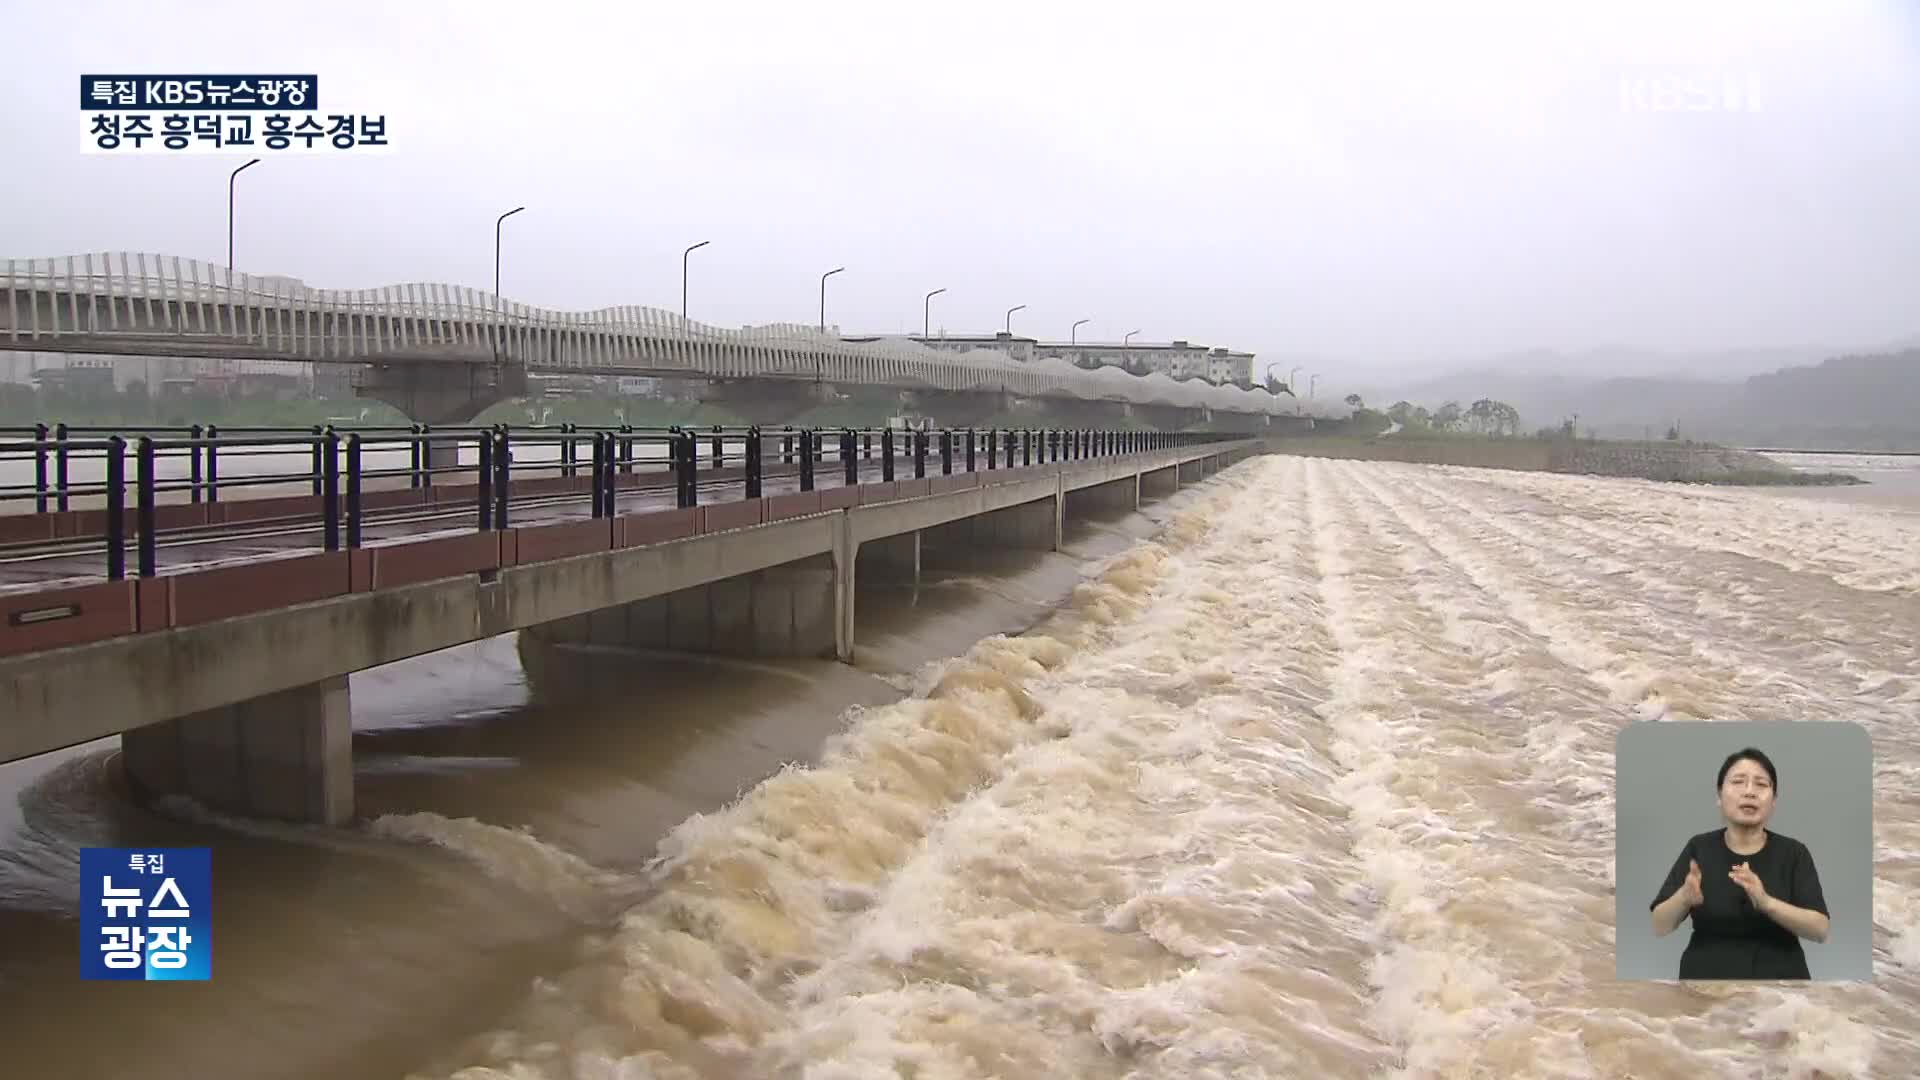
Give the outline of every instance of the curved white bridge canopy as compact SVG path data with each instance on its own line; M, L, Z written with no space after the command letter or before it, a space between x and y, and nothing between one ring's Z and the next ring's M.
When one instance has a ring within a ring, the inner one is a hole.
M943 351L906 340L847 341L809 325L785 324L724 328L686 320L673 312L639 305L570 312L536 307L463 286L413 282L362 290L314 289L291 277L252 275L178 256L115 252L0 262L0 348L106 352L123 355L215 355L347 363L380 360L451 363L517 362L532 370L702 378L771 378L1098 400L1268 415L1335 417L1345 408L1313 408L1289 396L1155 373L1138 377L1113 366L1084 370L1057 358L1021 362L998 350Z

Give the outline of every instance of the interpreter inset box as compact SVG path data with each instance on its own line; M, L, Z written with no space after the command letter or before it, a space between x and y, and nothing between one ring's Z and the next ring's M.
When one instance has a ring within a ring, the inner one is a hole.
M1869 736L1858 724L1822 722L1661 722L1636 723L1622 730L1616 742L1616 975L1627 980L1870 980L1872 973L1872 754Z

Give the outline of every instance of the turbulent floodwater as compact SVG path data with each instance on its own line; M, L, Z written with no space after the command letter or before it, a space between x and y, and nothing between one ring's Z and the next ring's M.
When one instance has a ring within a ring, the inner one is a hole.
M1166 528L1151 541L1114 545L1067 601L1025 635L994 636L918 671L911 695L857 707L813 767L793 767L667 832L652 863L618 845L607 807L569 802L567 814L488 813L514 799L483 774L431 812L382 812L355 835L356 859L401 858L424 843L450 849L489 906L464 908L480 958L422 948L368 973L366 993L418 966L446 965L422 994L511 971L515 978L412 1037L323 1015L323 1038L396 1041L410 1076L435 1080L966 1077L1904 1077L1920 1067L1920 512L1779 494L1525 473L1278 457L1248 461L1164 505ZM1622 725L1662 719L1856 720L1874 737L1876 776L1875 983L1783 988L1613 982L1612 749ZM625 742L591 738L595 769L649 769ZM681 704L627 699L599 722L649 724ZM512 919L542 926L530 972L507 955ZM524 744L473 739L474 758L527 757ZM370 1075L311 1064L288 1075Z
M1902 1076L1920 1060L1920 676L1912 646L1920 632L1920 519L1875 510L1630 482L1273 457L1232 470L1190 501L1161 540L1127 552L1033 634L991 640L926 674L920 696L863 713L818 768L788 772L668 837L644 898L497 1023L419 1075L460 1077L1126 1077L1406 1075L1533 1077ZM1725 989L1612 982L1611 750L1621 725L1663 718L1859 720L1877 745L1876 985Z

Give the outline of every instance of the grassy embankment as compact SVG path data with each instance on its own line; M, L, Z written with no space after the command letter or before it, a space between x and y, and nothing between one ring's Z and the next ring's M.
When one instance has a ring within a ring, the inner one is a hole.
M1627 441L1528 437L1503 437L1438 432L1413 435L1366 436L1354 434L1320 434L1272 439L1269 444L1278 452L1321 457L1376 460L1640 478L1676 482L1739 486L1801 486L1863 483L1858 477L1838 472L1798 472L1765 456L1704 443Z

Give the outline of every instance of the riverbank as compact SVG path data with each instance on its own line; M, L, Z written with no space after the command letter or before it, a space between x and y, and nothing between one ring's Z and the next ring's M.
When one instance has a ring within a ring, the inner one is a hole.
M1737 486L1816 486L1857 484L1864 482L1846 473L1798 471L1765 455L1742 450L1695 444L1470 437L1423 438L1339 436L1310 436L1269 439L1273 452L1302 456L1435 464Z

